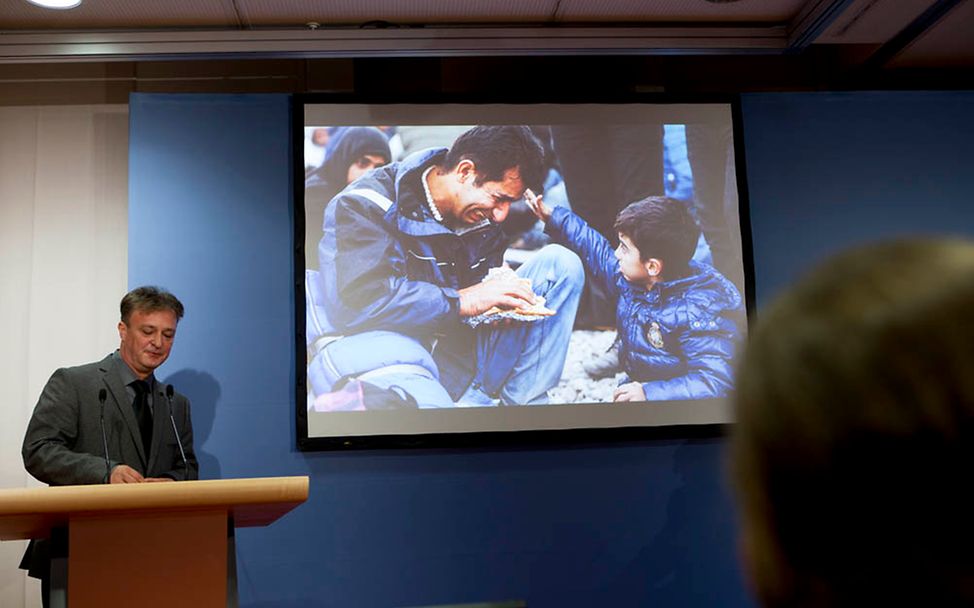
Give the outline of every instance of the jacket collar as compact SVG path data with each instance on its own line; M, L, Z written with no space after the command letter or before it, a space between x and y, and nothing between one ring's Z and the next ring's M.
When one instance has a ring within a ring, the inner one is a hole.
M429 167L443 161L448 150L444 148L434 148L415 152L402 160L395 179L395 197L397 216L397 224L400 231L408 235L420 237L438 234L449 234L452 232L434 219L427 206L425 194L421 181L423 172Z
M726 278L710 265L702 262L691 261L689 264L690 272L687 276L672 280L658 283L649 292L658 291L659 296L663 297L675 292L685 292L691 288L699 292L708 292L709 300L720 309L735 309L741 306L742 299L737 289Z
M420 237L440 234L461 235L490 226L491 222L487 220L453 231L434 219L429 210L425 193L421 180L423 172L429 167L443 161L447 152L447 148L433 148L413 153L401 161L395 180L395 198L398 215L397 224L402 233Z

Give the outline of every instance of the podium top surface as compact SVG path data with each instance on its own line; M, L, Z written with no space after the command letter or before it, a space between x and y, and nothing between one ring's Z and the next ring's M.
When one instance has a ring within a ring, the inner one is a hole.
M307 500L310 480L307 476L291 477L253 478L107 485L109 484L8 489L0 490L0 540L46 537L52 527L65 525L75 518L165 513L212 511L226 511L233 519L236 527L266 526Z

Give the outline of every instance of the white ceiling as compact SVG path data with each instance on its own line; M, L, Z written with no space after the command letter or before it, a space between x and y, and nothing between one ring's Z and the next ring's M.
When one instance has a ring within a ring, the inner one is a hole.
M395 55L482 55L595 53L688 55L693 54L796 54L813 45L861 45L863 61L879 61L883 67L974 67L974 0L569 0L87 0L79 7L64 11L44 10L22 0L0 0L0 63L58 62L243 57L342 57Z

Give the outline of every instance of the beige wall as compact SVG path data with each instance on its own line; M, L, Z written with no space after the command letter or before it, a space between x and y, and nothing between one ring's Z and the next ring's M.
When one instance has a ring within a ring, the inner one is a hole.
M352 89L352 60L329 61L312 70L302 61L253 60L237 61L128 62L0 65L0 489L41 485L24 471L20 452L25 427L44 383L57 367L85 363L102 357L117 346L118 301L127 289L127 249L128 97L133 92L183 93L187 92L232 93L293 92L308 90L345 91ZM0 608L40 607L39 584L17 568L27 542L4 541L0 543Z
M84 363L104 356L117 346L118 301L127 288L127 202L128 108L124 105L0 106L0 337L0 488L15 488L39 484L25 473L20 453L24 430L41 388L56 367ZM18 541L0 542L0 607L39 606L39 587L17 568L25 543Z

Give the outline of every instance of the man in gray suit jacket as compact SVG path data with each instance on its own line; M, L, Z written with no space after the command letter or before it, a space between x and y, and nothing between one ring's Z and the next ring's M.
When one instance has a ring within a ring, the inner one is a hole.
M119 349L101 361L55 371L43 390L27 428L22 451L26 470L38 480L53 485L151 482L198 479L198 466L194 451L190 406L187 398L156 381L153 371L169 357L183 306L173 294L155 287L140 287L125 295L120 303ZM46 579L48 560L46 543L36 541L31 543L20 567L29 568L31 575Z

